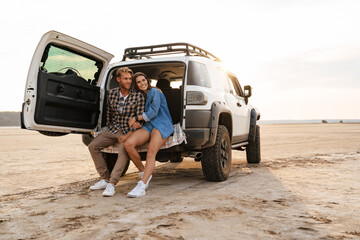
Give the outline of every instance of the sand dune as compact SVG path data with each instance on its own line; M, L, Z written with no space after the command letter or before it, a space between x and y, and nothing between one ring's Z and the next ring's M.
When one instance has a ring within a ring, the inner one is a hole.
M99 179L87 149L82 143L80 135L70 135L62 137L47 137L28 130L0 128L0 172L0 239L360 239L360 163L360 124L285 124L283 125L261 125L262 162L258 165L247 165L244 152L234 151L231 177L225 182L215 183L206 181L202 175L201 164L187 157L182 163L159 163L146 196L138 199L130 199L125 196L137 183L135 167L130 165L128 172L116 186L116 195L111 198L103 198L100 191L89 191L88 187Z

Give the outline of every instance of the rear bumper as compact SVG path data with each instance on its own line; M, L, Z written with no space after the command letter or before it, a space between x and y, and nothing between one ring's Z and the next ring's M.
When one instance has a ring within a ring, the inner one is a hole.
M182 130L185 132L187 142L186 147L193 147L200 148L208 142L210 137L210 132L211 132L209 128L195 128L193 129L186 129Z

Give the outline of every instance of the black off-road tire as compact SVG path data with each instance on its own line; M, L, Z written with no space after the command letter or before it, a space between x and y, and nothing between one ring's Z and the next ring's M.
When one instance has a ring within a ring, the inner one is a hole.
M64 136L70 133L55 132L47 131L37 131L40 133L46 136L58 137L59 136Z
M106 163L107 163L107 167L109 172L111 173L117 160L118 156L118 154L116 153L105 153L103 152L102 154ZM121 172L121 176L125 175L125 174L128 169L130 162L130 160L129 160L126 165L122 173Z
M203 150L203 155L201 160L202 170L205 177L208 181L212 181L216 182L225 181L229 176L231 166L232 154L231 149L231 145L229 133L227 129L224 125L219 125L218 127L216 139L214 146Z
M260 128L257 124L256 126L255 139L253 142L249 142L249 143L246 148L246 152L247 162L253 164L260 163L261 159L260 142Z

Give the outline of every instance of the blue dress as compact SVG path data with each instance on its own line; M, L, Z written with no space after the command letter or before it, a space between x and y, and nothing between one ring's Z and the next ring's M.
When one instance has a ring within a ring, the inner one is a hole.
M145 111L142 115L145 122L144 127L152 129L154 127L159 130L163 139L167 138L172 134L174 130L171 116L169 112L166 99L163 93L159 89L155 88L150 88L152 89L147 90L147 97L145 105ZM150 123L153 126L149 126Z

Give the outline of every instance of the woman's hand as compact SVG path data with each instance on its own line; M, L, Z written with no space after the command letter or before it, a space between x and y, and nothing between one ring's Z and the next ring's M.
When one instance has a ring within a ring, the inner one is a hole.
M141 128L141 124L138 122L134 122L132 126L130 127L136 129Z
M129 127L133 127L132 126L136 121L135 117L132 118L128 121Z

